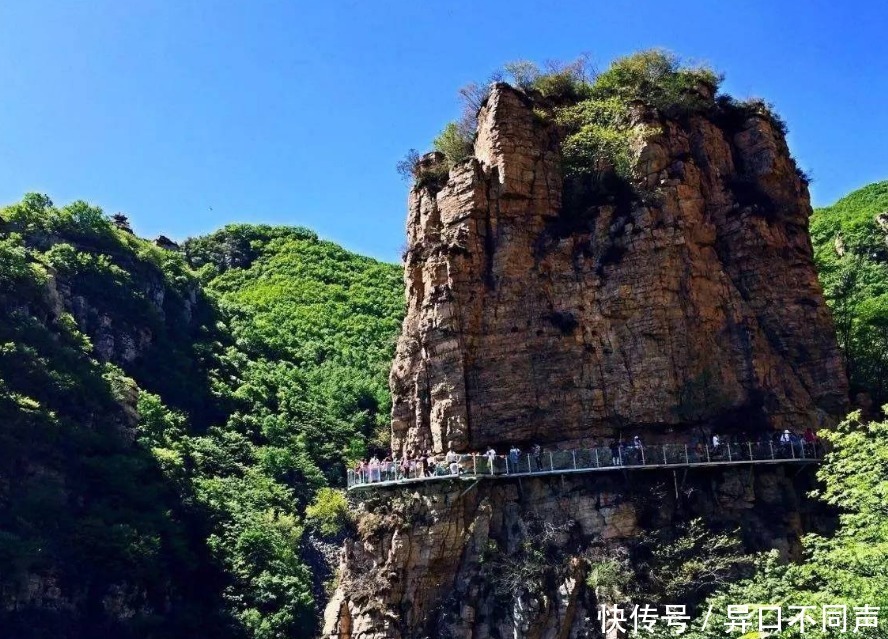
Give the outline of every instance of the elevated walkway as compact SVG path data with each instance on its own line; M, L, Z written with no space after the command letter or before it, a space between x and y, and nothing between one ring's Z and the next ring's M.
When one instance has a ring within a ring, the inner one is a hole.
M625 447L615 453L608 447L545 451L537 455L523 451L518 455L497 455L492 458L481 454L457 455L448 463L442 455L431 470L423 461L385 462L348 471L347 486L349 491L406 486L427 482L465 480L472 481L603 472L755 465L794 464L818 464L823 454L820 445L802 442L788 443L768 443L723 444L717 447L673 444L657 446Z

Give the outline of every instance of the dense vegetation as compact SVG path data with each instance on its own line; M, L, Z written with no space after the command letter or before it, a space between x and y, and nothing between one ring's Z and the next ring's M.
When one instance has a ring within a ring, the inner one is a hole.
M167 367L158 348L148 351L137 366L157 369L157 390L176 377L189 340L175 321L165 322L162 313L180 316L193 279L180 261L112 227L101 212L80 202L56 210L46 198L32 195L0 213L0 513L0 626L15 636L95 636L102 633L129 636L196 632L202 625L211 632L221 626L213 591L202 585L217 580L192 512L184 505L188 495L167 479L149 449L130 445L138 419L132 407L136 386L121 368L96 356L111 336L96 330L104 323L114 323L126 332L152 331L159 345L176 344ZM146 294L162 281L166 298L159 308ZM46 601L31 605L22 592L36 586ZM194 356L181 374L198 373L200 357ZM196 317L192 336L207 327ZM175 400L185 400L184 393L173 393Z
M845 353L853 396L861 392L869 394L876 408L888 402L888 214L888 182L880 182L855 191L831 206L817 210L812 218L811 232L818 272L836 321L839 343Z
M81 201L58 209L44 196L31 195L0 213L0 550L0 626L18 636L287 637L311 635L316 622L314 576L301 555L307 527L335 535L343 504L340 494L325 487L341 485L345 462L365 453L389 412L385 376L402 310L399 268L349 253L304 229L236 226L187 242L182 252L164 250L132 235L123 216L109 217Z
M507 81L533 99L537 117L557 125L561 139L566 201L580 197L630 189L643 193L635 183L633 149L639 139L657 133L657 117L644 117L645 124L639 124L639 109L667 118L680 119L697 115L724 122L742 122L752 112L771 118L777 128L785 131L785 125L767 104L759 100L739 101L725 95L716 96L722 77L707 66L685 64L676 55L654 48L616 59L602 72L595 71L584 57L567 64L551 63L543 68L533 62L521 61L506 64L503 71L492 74L491 81ZM413 175L416 185L440 185L440 171L448 169L471 155L478 111L488 96L489 84L483 86L471 84L459 90L464 112L459 120L448 123L433 142L433 148L444 155L444 165L423 164L418 153L412 150L398 168L403 175Z

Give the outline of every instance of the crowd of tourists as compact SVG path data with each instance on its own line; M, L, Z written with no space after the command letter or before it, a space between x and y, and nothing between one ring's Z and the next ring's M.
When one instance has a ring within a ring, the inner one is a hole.
M632 466L658 464L693 463L730 460L804 457L815 458L820 454L820 441L813 429L808 428L801 435L788 430L761 433L758 437L738 436L722 436L717 433L693 438L686 444L674 444L646 446L638 435L628 440L617 437L608 443L599 439L590 447L581 449L544 451L538 443L523 451L516 445L511 446L506 454L499 454L492 445L485 451L460 454L451 449L445 454L436 454L431 451L400 457L396 455L378 456L357 463L352 470L354 478L349 482L358 484L472 474L514 474L564 470L580 468L611 466Z

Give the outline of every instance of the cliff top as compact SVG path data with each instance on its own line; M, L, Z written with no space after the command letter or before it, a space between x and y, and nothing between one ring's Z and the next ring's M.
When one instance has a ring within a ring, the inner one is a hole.
M638 132L638 124L663 119L684 119L697 114L724 126L738 128L748 117L756 115L766 119L785 136L786 125L769 104L759 98L741 101L717 92L724 77L705 65L688 65L675 55L661 49L651 49L616 59L604 72L596 72L584 57L567 64L549 63L545 69L529 61L510 62L485 85L472 83L459 90L464 110L459 120L448 123L432 143L436 151L443 154L443 163L431 162L427 155L422 162L417 152L411 152L399 169L416 177L415 186L440 188L447 170L473 154L479 112L494 91L515 90L541 120L556 123L560 134L565 177L584 175L610 168L621 178L631 179L632 166L631 149Z
M685 67L670 55L654 50L624 58L593 78L578 64L542 72L526 63L509 66L513 83L466 91L472 108L461 122L449 125L435 142L439 153L415 158L407 224L408 247L405 257L408 309L391 374L393 447L402 450L472 450L489 445L587 445L597 439L641 434L647 441L665 442L717 433L756 438L761 431L828 427L847 405L847 383L833 325L814 268L808 221L811 212L806 178L792 158L785 140L785 126L762 101L743 103L716 94L720 78L707 68Z

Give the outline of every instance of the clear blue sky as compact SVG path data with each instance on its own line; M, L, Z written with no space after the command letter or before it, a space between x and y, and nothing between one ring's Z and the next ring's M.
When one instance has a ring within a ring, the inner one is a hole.
M790 146L803 167L814 175L814 204L828 204L854 188L888 177L888 4L883 0L746 0L742 2L687 0L682 2L441 0L300 2L296 0L132 0L4 0L0 12L0 203L16 202L25 191L46 192L59 204L80 198L129 215L139 235L164 234L180 239L238 221L305 225L353 250L395 262L403 242L406 188L393 167L409 147L424 149L444 123L458 114L456 90L468 81L484 79L504 62L517 59L570 59L589 51L601 67L615 56L658 45L691 59L707 61L726 74L725 89L738 97L762 96L774 103L790 125Z

